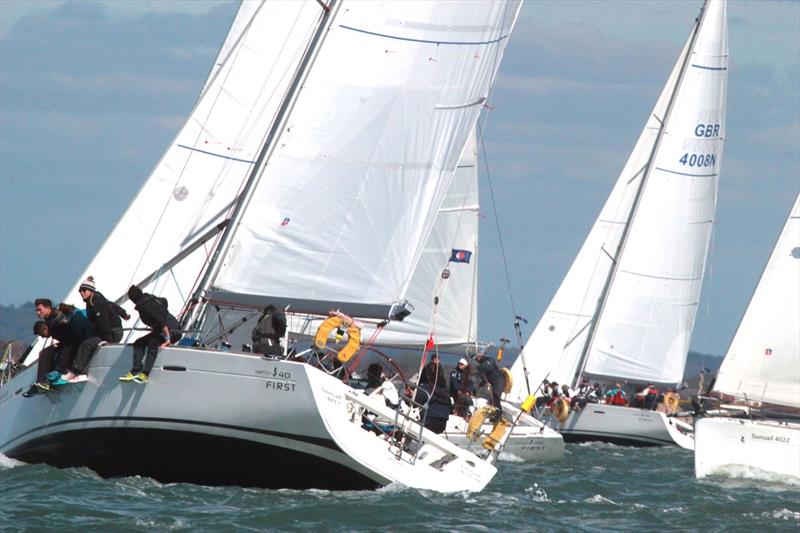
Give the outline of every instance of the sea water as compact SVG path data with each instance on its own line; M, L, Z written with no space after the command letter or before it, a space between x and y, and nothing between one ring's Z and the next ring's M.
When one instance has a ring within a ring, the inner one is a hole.
M694 479L692 453L678 448L634 448L597 443L568 446L561 462L541 464L509 460L498 462L499 473L481 493L440 494L393 486L373 491L334 492L318 490L269 490L159 483L151 479L138 477L103 479L84 468L58 469L44 465L27 465L0 455L0 530L5 531L228 531L468 531L586 531L705 531L800 531L800 486L777 478L766 481L750 479L746 472L730 472L739 479ZM224 462L224 456L208 459Z

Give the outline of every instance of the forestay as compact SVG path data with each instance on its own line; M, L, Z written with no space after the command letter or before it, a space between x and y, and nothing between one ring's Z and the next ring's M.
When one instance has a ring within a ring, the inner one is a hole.
M714 389L743 399L800 408L800 195L798 195L722 364Z
M414 2L411 10L406 2L359 2L343 4L330 27L285 129L253 195L251 206L236 231L230 251L213 286L212 298L228 302L252 302L254 296L300 303L301 310L324 312L323 305L355 303L368 315L370 306L383 306L383 317L389 305L403 299L463 149L487 95L519 6L518 2ZM321 301L320 309L301 308Z
M585 350L585 372L597 376L664 383L681 381L701 287L713 221L724 137L728 46L725 2L712 0L699 20L696 39L693 29L636 144L607 201L561 285L512 370L515 386L511 396L521 398L528 394L523 367L523 357L533 390L544 378L561 383L574 383ZM594 337L590 339L592 324L596 320ZM616 270L613 258L619 258Z

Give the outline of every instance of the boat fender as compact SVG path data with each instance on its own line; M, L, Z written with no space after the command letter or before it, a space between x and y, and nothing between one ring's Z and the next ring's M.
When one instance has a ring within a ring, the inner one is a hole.
M663 403L665 407L668 414L671 414L677 412L679 405L679 395L674 392L669 392L664 395Z
M563 398L556 399L551 405L550 410L551 414L562 424L567 418L569 414L569 405Z
M511 372L508 368L501 368L501 371L505 379L505 384L504 388L503 393L508 394L510 393L513 385L513 380Z
M494 413L494 407L486 406L480 408L473 413L469 420L466 433L468 440L473 441L477 438L480 432L480 429L486 419Z
M350 360L360 347L361 329L351 321L348 325L343 318L339 316L330 316L320 325L314 339L314 346L320 350L324 350L326 346L329 334L335 329L339 329L345 326L348 337L348 340L344 347L337 353L337 358L340 362L344 363Z

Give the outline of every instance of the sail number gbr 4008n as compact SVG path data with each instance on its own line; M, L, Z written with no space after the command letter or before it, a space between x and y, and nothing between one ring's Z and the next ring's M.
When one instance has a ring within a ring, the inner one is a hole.
M713 153L691 153L686 152L678 161L685 166L696 167L708 167L715 166L717 158L717 154ZM703 138L719 138L720 124L708 124L700 123L695 128L694 133L696 137Z

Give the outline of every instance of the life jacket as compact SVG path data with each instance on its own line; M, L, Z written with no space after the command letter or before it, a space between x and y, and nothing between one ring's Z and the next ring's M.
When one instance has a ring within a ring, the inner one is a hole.
M625 400L623 391L619 390L617 390L617 391L612 397L610 403L613 405L626 405L626 400Z

